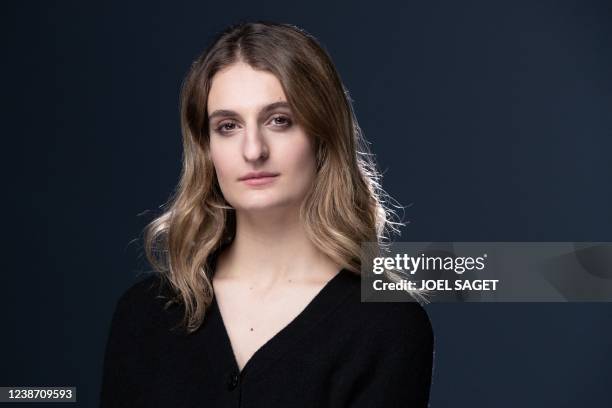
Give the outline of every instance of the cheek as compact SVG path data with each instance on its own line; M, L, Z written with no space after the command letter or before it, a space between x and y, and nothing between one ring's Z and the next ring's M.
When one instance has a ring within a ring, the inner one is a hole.
M286 156L293 164L294 170L299 173L302 178L308 179L313 178L316 167L316 161L314 153L314 150L309 141L304 140L301 144L292 146L291 151L287 152Z
M213 164L220 184L222 184L225 179L230 176L231 171L232 170L228 168L228 164L231 163L227 158L228 152L224 150L221 146L211 143L210 150L210 156Z

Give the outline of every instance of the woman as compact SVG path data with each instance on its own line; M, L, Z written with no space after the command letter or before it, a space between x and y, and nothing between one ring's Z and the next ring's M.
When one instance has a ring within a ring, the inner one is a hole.
M383 206L376 170L361 136L348 95L329 57L313 37L294 26L259 22L242 24L228 28L193 65L182 87L181 110L184 150L183 170L177 191L162 215L147 227L145 238L147 254L157 273L134 285L118 300L106 349L100 406L153 407L354 407L427 406L433 361L433 334L427 314L418 303L361 303L360 298L360 243L369 241L384 244L385 235L392 226L389 210Z

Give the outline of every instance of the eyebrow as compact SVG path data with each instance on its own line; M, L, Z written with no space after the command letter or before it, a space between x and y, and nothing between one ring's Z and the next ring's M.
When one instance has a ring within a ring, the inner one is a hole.
M275 109L280 108L285 108L290 109L289 103L285 101L274 102L263 107L259 114L260 117L266 114ZM216 117L220 116L224 117L239 116L239 114L235 111L220 109L222 110L216 110L208 116L208 120L211 121Z

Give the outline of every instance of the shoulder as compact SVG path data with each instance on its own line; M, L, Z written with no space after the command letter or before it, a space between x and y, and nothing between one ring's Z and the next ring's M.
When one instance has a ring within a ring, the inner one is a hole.
M113 325L119 325L128 327L132 329L146 327L149 323L154 324L160 317L166 303L171 300L172 294L169 285L162 275L156 273L146 275L123 291L116 302L113 317Z
M168 289L167 284L162 276L156 273L157 274L149 274L134 283L122 292L116 304L126 307L134 307L138 305L149 305L162 297L168 296Z
M432 343L434 338L432 325L429 317L424 307L416 302L364 302L360 303L360 318L362 326L364 329L363 335L376 339L385 338L393 338L402 343L406 342L422 344L423 343Z
M428 314L424 307L416 301L386 302L367 302L361 301L361 278L356 273L351 281L352 286L350 292L342 306L342 319L347 321L352 328L359 331L358 336L375 341L385 338L385 343L389 344L390 339L394 339L398 343L405 343L432 344L434 339L433 328Z

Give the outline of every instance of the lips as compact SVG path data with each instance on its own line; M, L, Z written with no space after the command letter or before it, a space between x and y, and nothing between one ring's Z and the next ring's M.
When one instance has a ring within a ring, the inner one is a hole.
M238 179L246 184L246 185L254 187L255 186L263 186L274 182L279 174L270 172L251 172L242 177Z
M266 172L251 172L239 178L239 181L244 181L256 179L271 178L278 176L278 173Z

